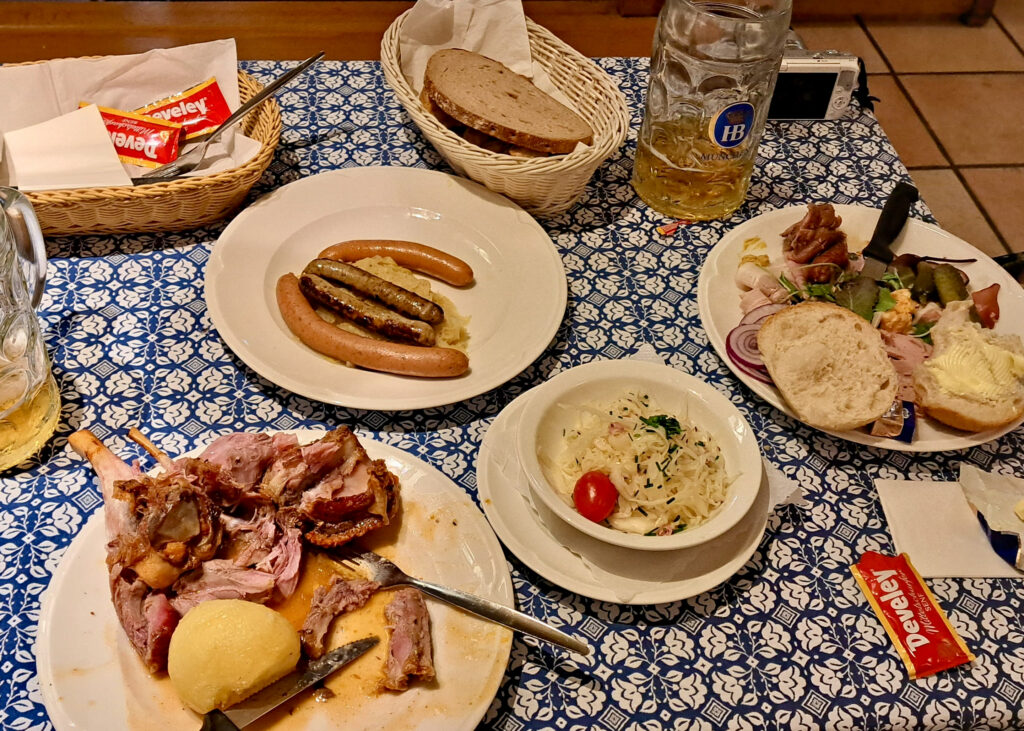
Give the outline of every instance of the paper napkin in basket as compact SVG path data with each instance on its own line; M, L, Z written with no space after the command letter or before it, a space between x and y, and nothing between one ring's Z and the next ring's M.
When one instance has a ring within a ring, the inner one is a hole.
M73 114L82 102L128 111L181 92L214 76L231 110L237 109L240 100L237 77L237 55L233 38L128 55L93 58L67 58L20 66L0 67L0 132L7 141L4 164L6 175L0 182L31 190L129 185L128 175L114 181L109 175L109 164L121 165L108 136L109 157L106 163L96 159L95 135L85 116ZM258 153L261 143L246 137L236 128L212 145L203 164L189 175L202 175L243 165ZM65 156L75 163L73 173L64 174L36 156L45 152L52 160ZM51 133L50 123L60 128L60 134L43 140L49 148L43 151L38 136ZM95 175L88 175L83 162L95 160ZM85 124L82 129L69 129L70 122ZM138 175L143 169L133 168L131 174Z
M131 186L131 179L119 159L97 107L91 105L43 122L8 133L3 137L6 147L2 170L6 171L5 179L0 172L0 179L23 191L120 186Z
M438 50L456 48L473 51L503 64L513 71L531 79L536 86L570 108L575 107L554 84L542 66L533 60L521 0L418 0L402 25L399 40L402 71L408 82L417 93L422 92L424 72L429 58Z
M991 476L967 465L961 465L961 482L946 481L940 482L926 481L876 480L875 483L897 552L908 554L918 572L925 578L959 577L968 578L1024 578L1024 573L1016 570L995 553L965 493L963 482L982 484Z

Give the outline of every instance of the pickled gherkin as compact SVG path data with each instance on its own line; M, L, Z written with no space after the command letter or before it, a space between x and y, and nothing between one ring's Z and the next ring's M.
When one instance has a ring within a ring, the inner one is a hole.
M963 278L959 270L951 265L944 263L935 267L933 275L935 288L943 308L951 302L969 299L969 294Z
M934 297L935 287L934 272L936 265L927 261L921 261L918 265L913 287L912 290L912 296L923 305Z

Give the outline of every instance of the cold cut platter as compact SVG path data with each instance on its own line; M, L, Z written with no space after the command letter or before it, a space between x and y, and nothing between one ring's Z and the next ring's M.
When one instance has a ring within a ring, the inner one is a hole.
M742 258L755 250L774 262L783 256L783 232L806 216L807 206L795 206L768 212L746 222L725 234L714 247L705 262L698 281L698 305L702 323L715 350L740 381L769 403L796 419L794 411L774 385L761 379L731 354L727 339L745 317L740 301L744 289L737 281ZM992 330L1001 335L1024 335L1024 292L1013 278L989 257L971 245L934 225L911 219L892 246L893 253L945 258L961 262L956 265L968 279L970 291L998 290L998 303L1001 314ZM823 430L853 442L897 451L924 452L964 449L996 439L1020 425L1021 419L997 428L970 432L947 426L926 415L916 420L916 428L910 441L874 435L866 428L837 431ZM880 210L852 205L835 205L834 210L842 220L841 227L854 251L870 239Z
M199 717L186 709L166 674L151 675L119 625L108 584L105 556L104 509L97 510L63 555L43 599L36 650L42 694L50 718L57 729L144 729L199 728ZM326 683L331 696L320 702L308 697L286 704L258 723L260 729L358 729L399 728L427 730L474 729L489 708L506 670L511 644L511 632L438 602L427 602L433 631L435 681L414 684L402 694L379 689L381 658L370 653ZM435 469L399 449L367 439L361 440L372 459L382 459L401 485L401 517L367 539L367 546L392 558L410 572L511 606L514 593L502 549L482 514L460 488ZM346 629L336 627L330 636L332 646L357 637L367 629L357 622ZM304 445L324 436L322 431L302 430L291 432Z
M339 170L307 178L278 189L246 209L222 232L207 266L205 296L211 319L226 344L253 370L275 384L303 396L346 407L381 410L429 408L454 403L495 388L521 372L549 346L563 318L568 290L560 256L547 234L531 216L510 201L470 181L428 170L381 167ZM443 304L449 316L441 324L414 293L407 290L392 296L390 283L380 284L376 274L412 288L430 286L424 296ZM391 264L397 264L406 280L391 278ZM351 263L376 273L352 272ZM387 263L365 263L375 257Z

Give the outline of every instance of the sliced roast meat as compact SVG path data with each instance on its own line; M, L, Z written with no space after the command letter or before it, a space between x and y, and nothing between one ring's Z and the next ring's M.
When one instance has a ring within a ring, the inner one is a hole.
M201 567L182 577L174 585L175 596L170 600L173 607L182 615L195 606L205 601L213 599L240 599L262 603L271 597L275 584L275 576L270 572L240 567L232 561L223 559L213 559L203 563Z
M224 549L220 554L231 559L238 565L245 567L251 566L265 559L272 551L278 539L278 529L275 519L275 510L272 504L257 506L250 517L245 518L222 514L221 521L224 531Z
M845 244L846 235L838 229L843 221L835 212L831 204L808 204L808 211L802 220L783 231L783 251L787 258L801 264L809 262L822 252L839 243Z
M814 257L812 265L806 268L804 275L806 281L814 283L823 283L835 280L846 270L850 262L848 247L844 235L842 241L824 250Z
M384 686L390 690L403 691L408 688L411 677L415 676L426 681L434 680L435 674L432 655L431 624L425 601L417 589L405 588L396 591L393 598L386 606L384 612L389 635Z
M219 467L244 491L255 490L269 465L284 445L275 442L275 438L263 433L235 433L222 436L214 440L200 455L200 459Z
M275 586L282 598L288 598L293 594L298 585L302 561L303 547L301 532L297 527L285 528L269 554L256 565L257 569L270 573L274 576Z
M336 617L364 606L369 599L381 586L376 582L361 579L347 580L335 574L327 587L321 586L316 589L308 612L300 632L302 644L308 656L315 659L323 655L325 639L332 622Z
M168 645L180 617L164 594L155 592L139 578L129 582L118 566L111 573L110 585L112 600L117 616L129 642L139 655L151 673L157 673L166 668Z

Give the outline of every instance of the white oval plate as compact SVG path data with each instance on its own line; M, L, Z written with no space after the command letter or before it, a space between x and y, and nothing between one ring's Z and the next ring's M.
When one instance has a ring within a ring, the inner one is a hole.
M806 206L794 206L769 212L749 220L726 233L711 250L700 272L698 283L698 304L701 320L711 343L723 361L744 384L762 398L791 417L797 419L775 387L755 380L738 370L728 357L725 344L728 334L742 318L739 301L741 292L734 280L745 240L759 236L768 246L768 255L774 261L782 258L782 231L806 214ZM1000 283L999 302L1001 314L995 332L1024 334L1024 291L1012 276L985 254L964 241L932 224L911 219L892 246L894 252L940 257L978 259L972 264L956 264L969 275L971 291L982 289L994 283ZM826 432L856 443L898 451L932 452L964 449L991 441L1018 427L1024 418L1000 429L974 433L963 432L943 425L931 419L918 417L914 441L908 444L891 438L872 436L866 431ZM872 234L881 210L856 205L834 205L842 220L842 228L852 242L867 242Z
M531 364L551 342L563 318L568 292L560 255L547 234L533 218L514 203L474 182L430 170L390 167L340 169L298 180L265 196L239 214L224 230L214 247L206 270L205 297L211 320L225 342L249 367L270 381L299 395L345 407L380 410L406 410L447 405L481 394L506 382ZM351 239L394 239L422 242L464 259L474 270L475 284L459 289L431 279L431 286L452 300L462 315L468 317L470 372L452 379L415 378L348 367L305 346L287 329L276 304L275 286L280 275L299 272L328 245Z
M734 527L722 535L698 546L669 551L643 551L612 545L582 533L566 523L539 501L529 499L529 482L519 462L516 447L517 429L523 406L533 395L532 391L522 395L503 409L484 436L477 463L478 493L480 503L497 536L525 565L556 585L590 598L622 604L641 605L683 600L704 593L727 581L745 566L757 549L764 534L769 510L769 488L763 476L754 504Z
M107 583L103 513L99 510L66 550L43 597L36 649L39 680L46 708L56 729L156 730L200 728L202 719L182 706L166 676L151 677L125 638L114 611ZM474 730L491 704L503 678L510 654L512 632L427 598L432 623L437 683L414 685L405 693L344 694L321 704L304 694L251 727L262 729L371 731L389 726L430 731ZM487 522L463 490L435 468L391 446L360 437L371 458L382 458L401 481L402 508L394 543L387 545L387 554L411 574L465 590L513 607L514 593L504 553ZM374 651L328 680L328 684L345 681L345 673L380 673ZM319 438L323 431L296 430L300 443Z

